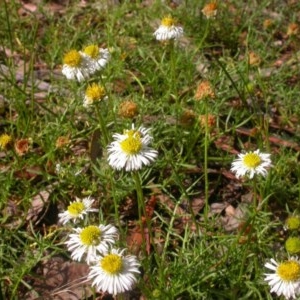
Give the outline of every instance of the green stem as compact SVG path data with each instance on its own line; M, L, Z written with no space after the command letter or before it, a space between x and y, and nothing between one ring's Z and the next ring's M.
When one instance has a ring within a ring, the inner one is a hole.
M147 215L146 210L141 180L140 175L138 172L133 172L133 177L135 181L137 195L138 207L138 211L140 224L142 237L143 241L143 247L144 255L147 256L146 249L145 231L144 228L143 215L145 219L148 231L149 239L150 237L150 241L153 245L152 241L153 241L150 221Z
M116 190L115 179L113 175L113 171L111 170L109 171L111 187L113 195L112 194L114 205L115 218L118 225L118 227L120 231L121 236L125 236L123 234L123 228L121 225L121 220L119 214L119 207L118 198L116 195Z
M96 107L96 111L100 125L101 130L103 134L105 146L104 144L103 147L104 149L108 144L109 139L108 136L107 128L102 115L100 111L99 105L97 104L94 106Z
M204 216L205 224L207 224L208 220L209 205L208 201L209 195L209 191L208 172L208 150L209 136L208 117L208 103L206 99L205 102L205 130L204 149L204 170L205 190L205 199Z
M195 53L199 53L199 51L200 51L205 40L208 34L210 25L210 20L207 20L204 32L202 36L202 38L196 49Z
M257 210L257 183L256 176L254 176L253 181L253 204L254 212L258 211Z
M146 211L145 206L143 193L142 189L141 180L138 172L133 172L133 177L135 181L137 196L138 203L138 207L139 219L142 220L142 217L143 215L146 216Z
M170 97L172 92L174 99L175 97L175 105L176 123L178 124L179 117L180 111L180 106L179 99L177 91L176 68L176 58L174 46L174 41L172 40L168 46L169 46L170 62L170 78L169 85Z

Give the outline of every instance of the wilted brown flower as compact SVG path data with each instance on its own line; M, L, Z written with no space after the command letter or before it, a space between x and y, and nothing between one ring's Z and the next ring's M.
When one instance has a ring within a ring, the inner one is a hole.
M61 136L57 138L56 143L56 148L62 148L66 146L70 143L70 140L68 136Z
M214 18L217 14L217 9L218 7L216 2L213 2L206 4L202 10L201 10L203 14L204 14L207 19Z
M16 140L15 144L14 145L15 150L17 154L17 155L21 156L27 153L29 150L32 143L32 140L29 138L25 138L27 139L22 139Z
M4 150L8 148L12 141L12 137L10 135L6 134L2 134L0 137L0 148Z
M119 107L119 114L121 117L128 118L134 118L138 113L138 107L136 103L130 100L128 100L123 102L122 102Z
M253 52L249 52L248 59L249 65L254 66L259 66L261 64L261 60L260 56Z
M298 24L294 23L290 23L288 26L287 33L288 36L292 36L298 34L299 30L299 28Z
M196 115L194 111L190 110L185 110L181 116L180 121L181 124L185 126L189 126L193 124L196 118Z
M213 129L214 128L216 123L216 119L215 115L209 114L208 113L207 120L208 128L211 129ZM205 128L206 119L206 115L200 115L198 118L200 125L203 128Z
M198 84L198 85L194 98L199 101L202 100L207 99L205 98L210 98L214 99L215 98L215 94L209 81L203 81Z
M274 21L270 19L266 19L265 21L264 19L263 25L264 29L267 29L273 26L274 22Z

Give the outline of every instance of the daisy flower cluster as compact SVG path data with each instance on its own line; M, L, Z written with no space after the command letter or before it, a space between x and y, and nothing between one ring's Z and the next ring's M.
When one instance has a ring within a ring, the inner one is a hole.
M71 202L65 211L59 214L59 220L62 225L71 224L73 228L65 243L71 257L75 261L86 263L89 267L87 278L96 290L115 295L132 289L137 282L140 264L136 256L126 254L126 249L118 249L119 232L115 225L91 222L89 217L90 213L97 213L100 209L94 208L95 200L90 197L81 199L77 198ZM158 156L158 151L152 148L153 137L150 133L150 129L143 126L136 127L133 123L131 127L124 129L122 133L113 133L111 143L108 137L105 146L107 153L107 164L116 171L132 172L134 176L139 171L155 162ZM300 294L300 261L295 255L300 254L300 238L292 236L286 242L286 249L292 256L282 262L276 262L273 258L264 266L271 271L265 274L265 281L271 286L271 291L287 299L294 298ZM72 50L65 54L63 61L62 73L70 80L76 80L80 82L88 79L97 72L103 70L110 59L109 50L100 48L96 45L89 45L80 51ZM260 176L266 177L272 165L270 154L261 152L260 149L239 154L237 158L232 162L231 170L238 179L242 178L255 179ZM152 34L157 41L175 41L182 37L184 33L183 29L172 16L162 18L159 28ZM88 107L107 99L106 87L101 79L101 84L94 82L87 85L83 99L83 106ZM202 81L198 86L194 99L198 102L208 99L212 99L216 97L214 89L208 81ZM120 106L119 115L125 118L134 118L138 113L137 105L132 101L126 101ZM202 9L203 14L208 20L216 17L218 9L216 2L211 2ZM215 117L207 114L199 116L199 121L202 127L213 127L215 123ZM189 112L185 115L186 123L192 123L195 118L194 112ZM8 143L4 137L0 147L5 148ZM138 205L143 206L143 195L139 197ZM288 228L292 228L294 223L289 222ZM102 128L106 128L106 124Z
M91 284L98 291L107 292L113 295L116 295L132 289L137 281L137 276L140 272L139 270L140 264L136 257L132 255L125 255L126 249L117 249L115 245L119 237L118 229L112 225L97 224L95 225L86 225L73 227L71 233L65 243L69 252L71 253L71 258L75 261L84 262L88 265L90 270L86 280L91 280ZM77 197L75 201L71 202L65 211L59 214L59 221L64 225L68 223L75 224L78 222L85 224L89 221L87 214L100 211L92 206L96 200L88 197L81 199Z
M110 54L108 49L99 48L97 45L89 45L82 50L83 51L78 51L74 49L69 51L64 55L63 62L62 72L66 77L68 79L72 80L77 79L75 80L82 81L87 79L96 72L104 68L108 62L110 58Z

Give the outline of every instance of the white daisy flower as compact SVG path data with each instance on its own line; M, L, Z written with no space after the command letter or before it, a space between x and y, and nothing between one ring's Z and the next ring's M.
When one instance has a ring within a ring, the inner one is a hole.
M148 133L149 129L141 127L137 130L135 130L133 125L131 130L125 130L124 134L114 134L113 136L115 140L108 147L108 154L109 152L108 162L114 169L119 170L125 168L126 171L132 171L141 169L144 165L148 165L156 159L158 152L147 145L152 141L152 137Z
M89 197L81 199L80 199L76 197L76 201L71 202L69 206L68 205L67 210L62 213L58 214L60 223L65 224L71 220L75 223L78 219L83 219L85 215L89 213L90 212L96 212L100 210L93 208L92 209L92 205L95 200Z
M176 21L170 16L166 16L168 17L163 18L161 22L161 24L158 29L154 32L154 36L155 36L157 40L163 41L180 38L183 34L183 28L179 26L176 26Z
M79 81L81 81L89 77L90 73L88 69L87 59L83 57L81 53L75 50L71 50L66 54L65 55L63 59L63 65L62 72L67 78L71 80L76 79Z
M86 255L86 259L87 265L94 261L96 256L107 251L109 247L114 244L118 236L118 232L117 228L111 225L106 226L102 224L98 226L92 225L82 228L75 228L73 229L76 233L69 235L69 240L65 243L71 253L72 259L76 261L81 261L82 257Z
M140 264L135 256L130 255L124 256L125 249L121 250L117 249L111 249L110 252L106 253L102 256L99 256L96 264L90 267L90 271L88 276L88 280L93 280L92 285L96 287L97 291L107 292L113 295L116 295L132 289L134 285L137 281L136 274L140 273L139 268Z
M289 298L295 299L300 293L300 263L297 258L291 257L290 259L281 263L278 263L273 259L266 263L265 267L275 272L270 274L265 274L265 278L264 280L268 283L271 288L271 293L274 292L279 296L283 295L287 299L291 299Z
M233 162L231 167L231 171L236 173L236 177L238 178L243 176L247 174L248 173L249 174L249 178L252 179L253 178L255 174L260 174L264 176L266 176L268 172L268 168L272 166L270 156L270 154L260 153L260 150L257 150L253 152L251 151L247 153L243 154L239 154L237 159Z
M88 107L93 104L107 98L105 90L103 86L95 83L90 84L92 85L88 85L87 90L86 88L83 104L84 107Z
M85 47L81 53L87 60L88 62L88 68L90 73L92 74L99 70L103 69L106 65L108 62L110 58L110 54L108 50L108 49L99 48L97 45L90 45L86 47Z

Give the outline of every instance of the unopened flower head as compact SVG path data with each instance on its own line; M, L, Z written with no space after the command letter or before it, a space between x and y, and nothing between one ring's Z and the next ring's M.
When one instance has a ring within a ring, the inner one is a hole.
M300 216L295 215L297 216L292 216L288 217L286 221L285 222L285 229L292 230L298 230L300 227Z
M215 98L215 94L213 90L212 86L209 81L205 80L198 84L196 92L194 97L195 99L195 100L199 101L207 99L213 99Z
M94 265L90 267L90 271L88 277L89 280L93 280L92 285L96 287L97 291L107 292L113 295L116 295L132 289L137 281L136 275L140 273L139 268L140 264L135 256L129 255L125 256L124 253L125 249L121 250L117 249L111 249L110 251L98 257L98 258Z
M65 147L69 145L70 141L70 138L67 136L61 136L59 137L58 137L55 144L56 146L56 148L60 149Z
M88 85L87 90L86 88L85 94L83 106L86 107L87 107L106 98L106 95L105 88L101 85L94 83L90 84L92 85Z
M274 21L271 19L265 19L263 23L263 24L264 29L267 29L273 26L274 25Z
M288 253L292 255L296 254L300 254L300 241L299 237L290 237L286 240L285 245L285 247Z
M239 154L237 159L232 163L231 171L235 173L237 178L244 176L248 174L250 179L252 179L256 173L261 175L266 176L268 172L268 168L272 166L270 156L270 154L260 153L260 150L257 150L253 152L251 151L244 154Z
M294 36L298 34L299 32L299 25L295 23L291 23L288 25L287 34L289 36Z
M205 128L206 127L206 123L207 121L207 126L209 130L210 130L214 129L216 122L216 116L211 114L206 115L208 116L204 115L199 115L199 118L198 118L201 128Z
M163 41L176 39L180 38L183 34L183 28L181 27L176 25L176 20L170 16L169 16L162 18L161 24L158 29L154 32L154 36L155 36L157 40Z
M87 265L94 261L96 256L105 252L109 250L107 249L114 244L118 236L118 232L117 228L111 225L106 225L102 225L102 224L98 226L92 225L82 228L74 228L75 234L70 234L69 239L66 243L68 249L71 253L72 259L76 261L81 261L82 257L86 255L86 259Z
M82 54L86 59L87 59L89 72L92 74L104 68L108 62L110 58L110 54L108 50L108 49L99 48L98 46L93 44L88 46L83 49Z
M216 2L213 2L206 4L202 10L202 12L205 16L208 19L215 18L216 14L217 16L217 11L218 7Z
M22 156L26 154L29 150L32 144L32 139L30 138L26 138L24 139L20 139L15 141L14 148L17 155Z
M152 139L152 138L148 133L149 129L141 127L137 130L133 127L129 130L125 130L123 134L113 134L114 140L108 147L108 154L109 152L108 162L114 169L119 170L124 169L127 171L132 171L141 169L145 165L149 165L156 159L158 152L148 146Z
M128 100L123 102L122 102L119 107L119 114L121 117L128 118L132 119L133 118L138 114L138 107L136 103L132 101Z
M272 259L264 265L265 267L274 272L265 274L265 278L264 280L268 283L271 288L271 293L274 292L279 296L283 296L287 299L295 299L300 293L300 263L297 258L291 257L290 259L283 262L279 263Z
M248 62L250 66L259 66L261 63L261 59L259 55L254 52L249 52L248 58Z
M8 147L12 142L12 137L10 135L6 134L2 134L0 137L0 148L3 149L7 149Z
M82 219L90 212L97 212L98 210L99 209L92 208L92 203L93 204L95 200L89 197L81 199L77 198L76 197L76 201L70 203L70 204L67 208L67 210L62 213L58 214L60 223L65 224L71 220L75 223L77 220Z
M76 50L72 50L65 54L65 55L63 59L63 65L62 72L67 78L68 79L73 80L71 79L76 79L79 81L81 81L89 77L90 73L88 69L87 60L83 57L81 53Z
M194 111L192 110L184 110L184 111L181 116L180 121L180 123L184 126L189 126L193 125L196 119L196 115Z

